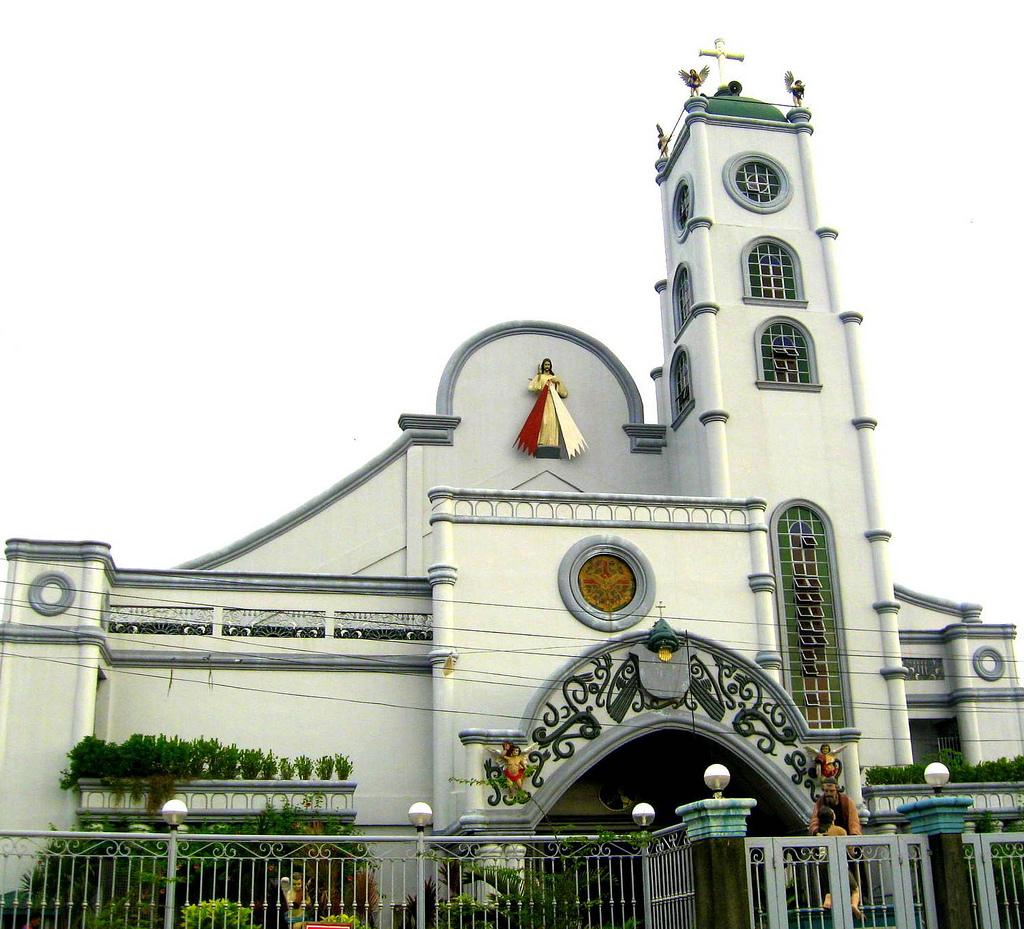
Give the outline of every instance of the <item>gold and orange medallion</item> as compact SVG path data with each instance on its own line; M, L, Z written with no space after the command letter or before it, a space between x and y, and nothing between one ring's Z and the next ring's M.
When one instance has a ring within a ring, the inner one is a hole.
M589 558L581 567L578 574L578 586L583 597L589 605L606 613L613 613L626 607L633 599L636 593L636 579L632 570L626 562L617 556L608 554L600 554Z

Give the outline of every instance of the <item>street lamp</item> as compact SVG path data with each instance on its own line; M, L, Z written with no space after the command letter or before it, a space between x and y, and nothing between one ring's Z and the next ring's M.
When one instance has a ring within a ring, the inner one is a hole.
M932 787L936 794L940 793L941 789L949 782L950 777L950 773L946 765L940 762L934 762L925 767L924 776L926 783Z
M722 799L722 793L731 781L731 775L729 771L724 765L716 763L707 767L704 773L704 781L709 790L713 792L714 799Z
M175 915L175 896L174 891L177 866L177 851L178 831L188 814L188 808L183 801L176 799L170 799L163 806L161 810L162 817L169 827L170 831L167 848L167 870L166 874L168 882L164 904L164 929L174 929Z
M433 812L429 804L422 802L415 802L410 807L408 811L408 817L410 822L416 827L418 831L422 832L424 828L432 822Z
M424 828L431 823L433 818L433 811L429 804L420 801L412 804L407 812L409 820L417 829L417 883L416 906L416 925L419 929L426 926L426 897Z
M641 828L645 828L653 822L655 817L655 811L652 805L644 802L636 804L632 810L632 818L635 824Z

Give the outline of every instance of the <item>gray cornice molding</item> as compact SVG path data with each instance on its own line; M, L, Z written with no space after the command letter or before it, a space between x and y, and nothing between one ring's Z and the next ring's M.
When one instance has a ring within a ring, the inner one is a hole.
M878 423L876 418L865 416L853 418L850 423L857 429L868 429L873 430L877 427Z
M910 670L904 666L893 666L891 667L883 667L879 670L879 674L887 681L893 679L899 678L905 680L910 676Z
M951 624L940 630L922 630L904 629L899 632L900 642L906 644L927 644L946 643L956 639L965 638L973 640L988 639L1006 641L1011 641L1016 637L1017 631L1016 626L1009 624L971 623Z
M781 132L787 134L795 134L801 131L807 131L804 127L784 124L778 121L716 114L707 116L706 121L709 125L756 128L771 131Z
M892 532L888 530L880 528L866 530L864 533L864 537L870 542L881 541L889 542L892 537Z
M705 301L695 303L692 307L690 314L691 318L706 313L717 315L720 311L720 307L717 303Z
M59 626L9 622L0 624L0 640L7 642L43 644L87 644L99 646L105 657L109 659L106 636L101 627L95 625L85 626Z
M630 438L630 453L649 454L661 454L661 449L667 446L667 427L660 424L623 424L623 429Z
M822 389L822 384L818 383L803 383L777 382L757 380L754 385L761 390L774 390L783 391L820 393Z
M431 588L440 584L454 585L457 579L458 571L456 566L449 564L443 564L439 563L429 566L427 570L428 580Z
M407 577L245 573L237 572L169 570L165 571L117 570L111 583L118 588L173 588L218 590L338 593L375 594L391 596L431 597L429 583L426 577Z
M823 226L818 228L816 231L816 235L820 238L838 239L839 233L835 228Z
M517 743L527 742L527 736L522 730L507 728L500 729L468 728L459 731L458 736L462 745L479 744L500 744L505 741L511 741Z
M713 409L703 412L698 418L702 425L706 425L711 422L720 422L724 423L728 421L730 415L727 411L719 409Z
M661 279L655 283L654 288L657 294L661 294L666 290L668 282L667 279Z
M780 299L760 298L744 295L741 301L746 305L772 307L783 307L799 309L806 309L809 305L809 301L802 299Z
M929 708L951 707L966 703L1024 703L1024 688L1016 687L1012 688L961 688L946 694L907 694L907 707Z
M215 568L255 549L317 515L368 481L403 456L410 447L423 445L432 446L449 446L453 444L452 428L441 429L434 425L427 428L407 428L389 447L327 490L275 521L220 549L183 563L179 567L183 569L206 569Z
M436 411L438 415L453 416L453 401L456 384L462 369L471 355L489 343L507 337L523 334L544 336L564 340L581 347L590 352L602 362L619 384L625 396L629 423L644 423L644 415L642 398L632 377L622 363L607 346L583 332L565 325L533 320L507 322L490 327L474 335L459 346L448 361L439 383L436 400Z
M774 592L776 589L776 583L774 575L767 573L748 574L748 582L751 590L756 592L761 591L769 591Z
M897 599L928 609L960 617L962 622L973 623L981 623L980 619L983 608L981 604L969 602L959 602L918 592L898 584L894 584L894 592Z
M854 311L844 311L837 317L845 324L850 323L859 325L863 323L865 317L860 312Z
M872 603L872 608L877 614L899 613L902 604L894 600L880 600Z
M731 498L727 497L594 493L583 493L560 491L504 490L489 488L460 488L442 485L429 488L427 495L431 502L446 498L458 498L566 502L574 503L587 502L650 505L694 506L710 508L721 506L765 510L768 503L761 497Z
M694 95L687 98L683 107L688 116L699 113L708 111L709 106L707 97L702 95Z
M388 655L315 655L275 654L270 655L227 652L176 652L169 649L156 654L149 650L126 650L110 649L108 644L110 665L129 667L240 669L367 672L432 673L428 654Z
M410 414L406 413L400 415L398 419L399 428L403 430L415 429L428 430L451 431L458 427L461 421L461 417L453 416L441 416L434 414Z
M108 543L90 540L86 541L39 540L16 537L7 540L5 547L5 556L8 561L18 560L51 563L79 563L99 561L108 569L113 570L113 560L110 553L112 548Z

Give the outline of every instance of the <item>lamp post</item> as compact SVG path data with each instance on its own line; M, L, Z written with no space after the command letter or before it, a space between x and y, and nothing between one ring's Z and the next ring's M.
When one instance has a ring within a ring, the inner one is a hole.
M645 836L641 846L642 883L643 891L644 925L648 927L653 926L653 909L651 895L651 872L649 848L649 836ZM632 810L632 819L636 826L646 831L655 819L655 811L652 805L642 802L635 805Z
M703 776L704 781L709 790L713 792L713 799L722 799L723 790L727 787L731 780L731 774L726 766L716 763L707 767Z
M416 929L425 929L426 925L425 863L425 851L424 828L432 822L433 812L429 804L422 802L415 802L410 807L408 813L409 820L415 827L417 831L417 884L416 907Z
M164 929L174 929L176 873L178 831L188 814L188 808L182 800L172 799L166 802L161 810L161 816L170 828L167 849L167 862L164 913Z

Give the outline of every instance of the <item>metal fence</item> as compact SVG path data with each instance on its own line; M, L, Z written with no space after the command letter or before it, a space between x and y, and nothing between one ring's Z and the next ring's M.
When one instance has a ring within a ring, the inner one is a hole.
M746 839L749 874L751 922L755 929L850 929L861 927L903 929L937 929L927 842L922 836L904 835L896 836L868 836Z
M643 849L643 885L646 889L644 896L647 907L643 924L652 929L684 929L695 926L695 890L691 846L683 824L653 833L649 845Z
M1024 833L997 833L993 834L965 834L963 850L970 878L971 904L974 929L1024 929Z
M646 925L643 877L647 856L631 844L595 836L416 837L376 836L351 837L35 832L0 833L0 929L303 929L320 924L399 929L625 929ZM677 837L657 845L655 868L677 868L685 841ZM667 897L658 904L675 913L687 900ZM673 918L657 924L682 929L691 923Z

